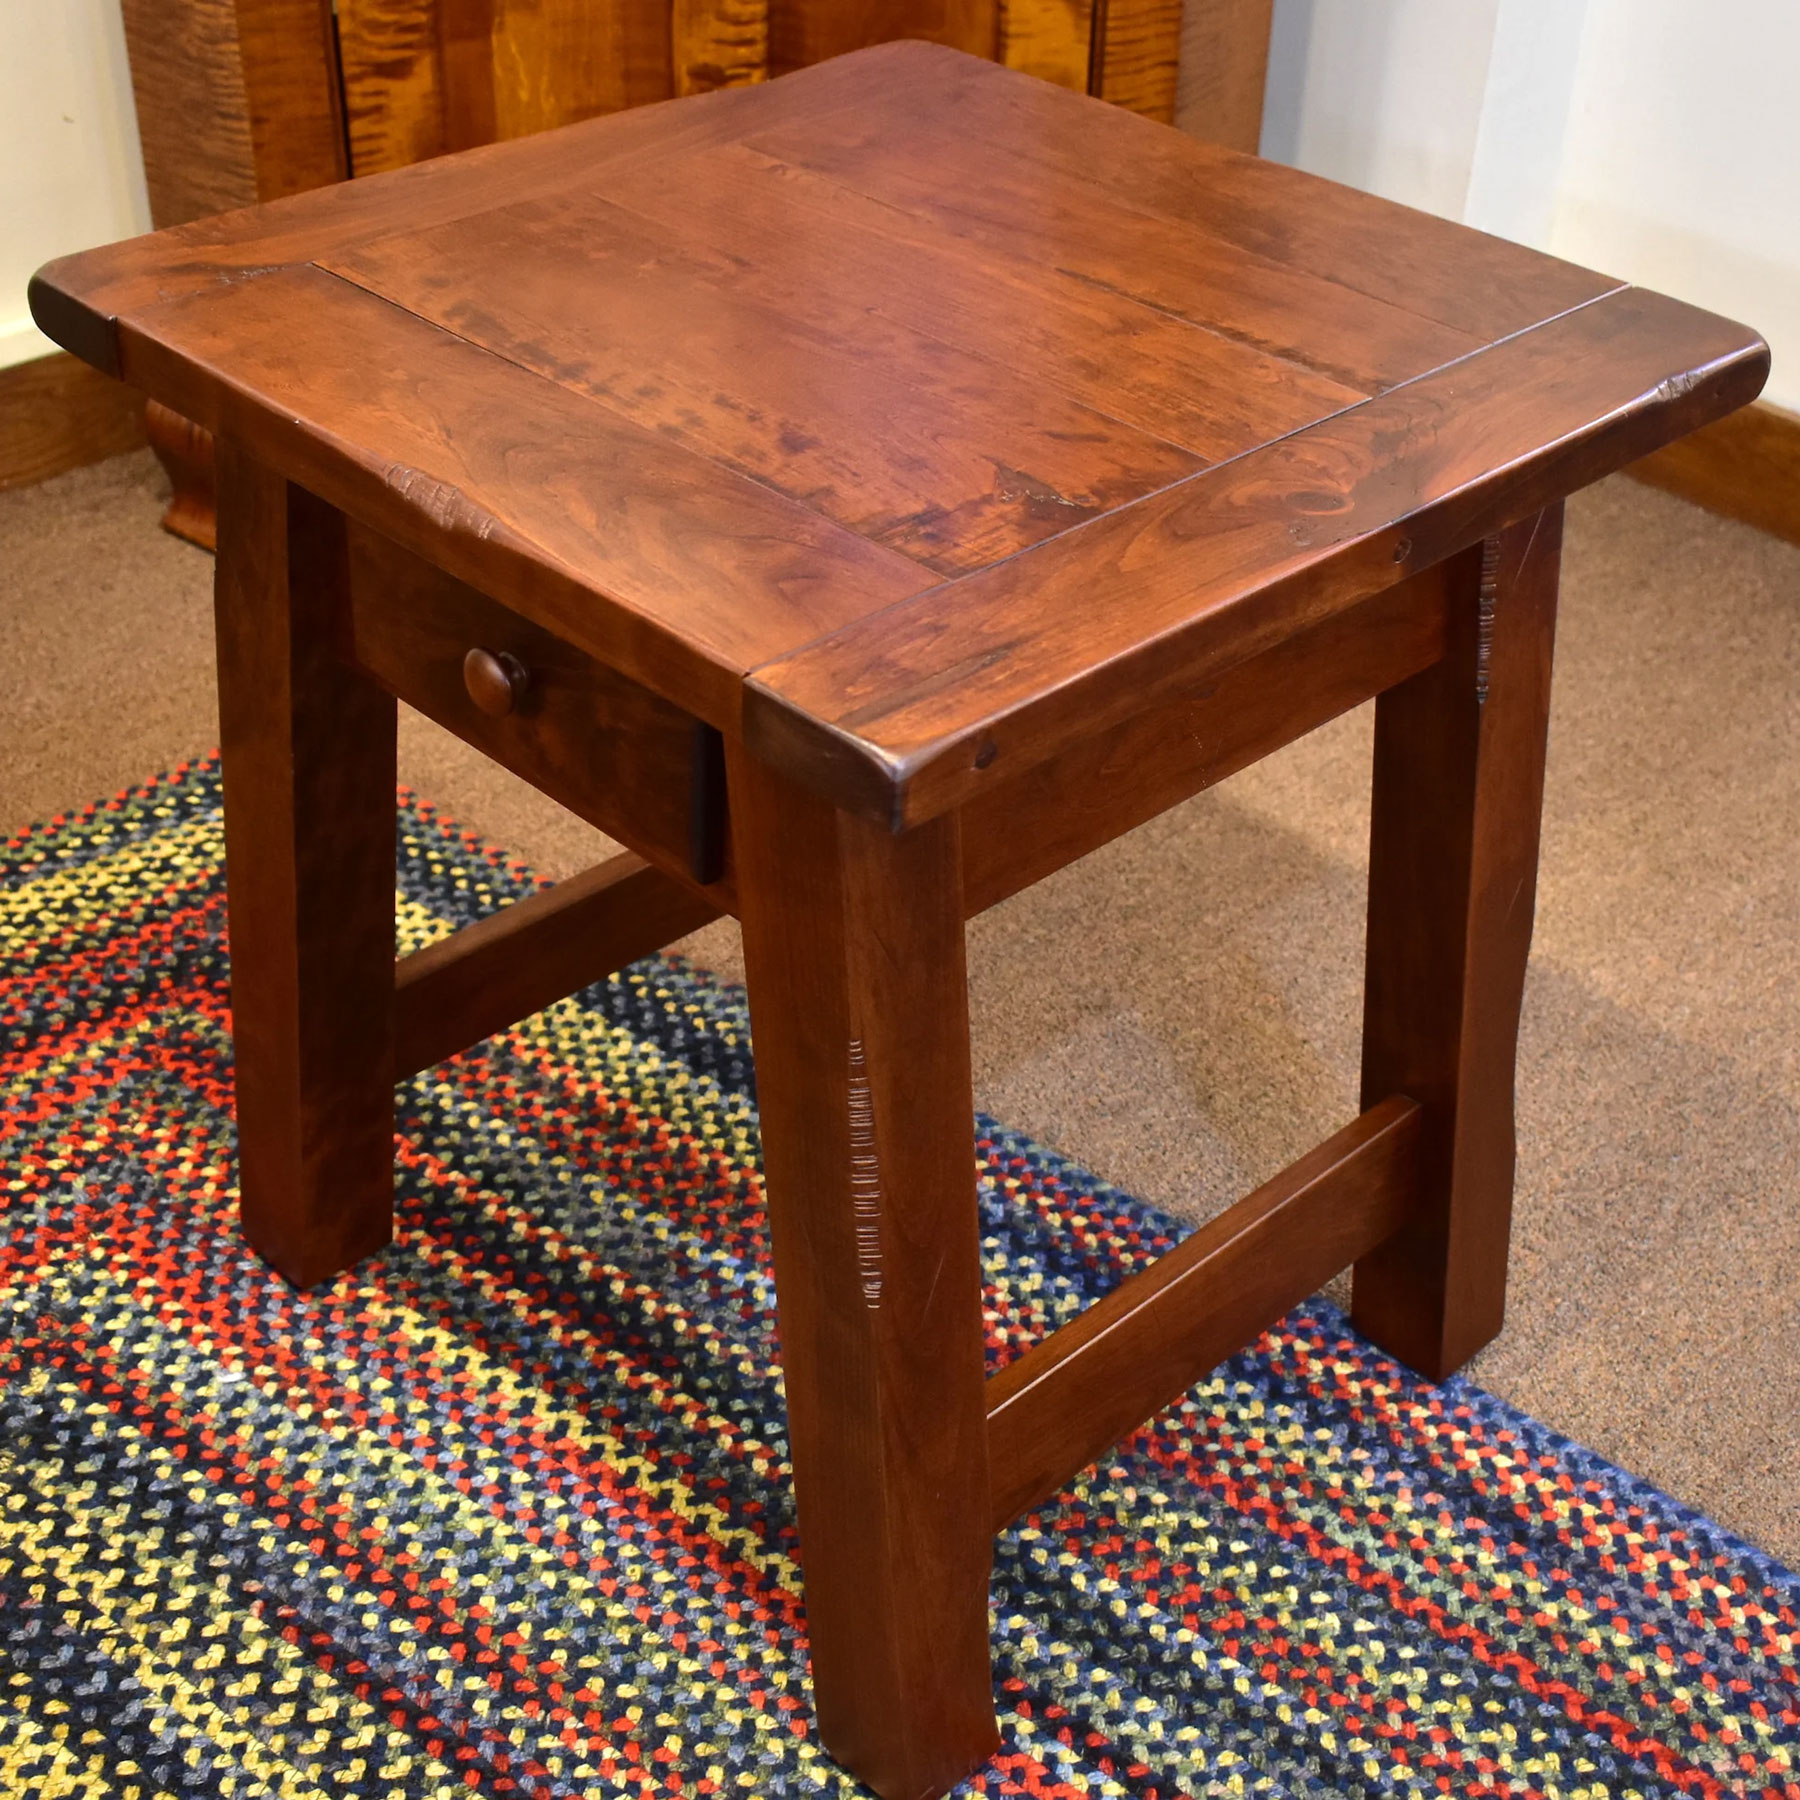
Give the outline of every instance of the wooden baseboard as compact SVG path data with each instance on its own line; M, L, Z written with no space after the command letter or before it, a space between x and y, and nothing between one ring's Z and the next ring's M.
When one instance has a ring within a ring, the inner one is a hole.
M0 490L20 486L139 447L146 443L143 396L66 353L59 352L0 369Z
M1635 478L1800 544L1800 415L1759 401L1631 465L1627 472Z

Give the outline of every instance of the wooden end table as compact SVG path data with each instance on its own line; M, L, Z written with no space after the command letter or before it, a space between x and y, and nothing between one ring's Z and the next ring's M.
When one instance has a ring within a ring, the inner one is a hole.
M296 1284L323 1282L390 1237L393 1083L725 911L743 923L819 1724L832 1753L891 1800L941 1793L994 1748L987 1595L992 1537L1348 1263L1358 1326L1428 1376L1458 1367L1501 1325L1513 1165L1512 1069L1533 905L1562 500L1570 491L1754 398L1768 361L1754 333L1683 304L1177 132L957 53L907 43L856 54L774 84L629 112L66 258L34 282L33 311L51 337L218 434L221 510L217 598L243 1219L250 1241ZM1070 1325L984 1379L964 953L964 920L1344 710L1378 694L1361 1117ZM632 853L394 963L395 697L416 706L632 848Z

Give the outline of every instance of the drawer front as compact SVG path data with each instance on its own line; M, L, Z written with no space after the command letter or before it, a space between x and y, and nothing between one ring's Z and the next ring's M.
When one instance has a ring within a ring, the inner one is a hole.
M367 528L347 520L350 600L349 655L392 693L665 871L714 890L727 883L723 750L715 729Z

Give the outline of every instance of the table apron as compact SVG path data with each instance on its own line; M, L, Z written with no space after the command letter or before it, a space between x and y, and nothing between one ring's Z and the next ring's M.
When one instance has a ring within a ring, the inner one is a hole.
M1446 653L1453 570L1462 559L1454 558L1400 582L1242 662L1175 688L1144 711L1074 743L965 803L961 810L965 908L971 917L1436 662Z
M730 904L723 762L716 731L681 708L362 524L347 520L349 598L345 654L395 695L667 873L703 889L725 910ZM509 660L523 678L518 703L497 716L478 705L465 682L464 659L472 649Z
M685 711L365 526L350 521L346 656L397 696L678 880L701 888L721 912L737 912L723 761L717 733ZM1143 711L1079 741L969 801L961 808L965 914L972 917L1437 661L1446 651L1454 558L1372 596L1257 655L1167 691ZM478 707L464 683L463 659L473 647L514 658L529 683L516 709L496 717Z

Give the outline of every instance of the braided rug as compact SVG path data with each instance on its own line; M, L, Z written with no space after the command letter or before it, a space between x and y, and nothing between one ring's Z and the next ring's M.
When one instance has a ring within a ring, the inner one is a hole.
M12 841L0 871L0 1793L10 1796L768 1795L855 1792L813 1736L743 998L674 961L649 960L408 1083L399 1091L397 1242L328 1290L298 1297L245 1250L236 1229L218 769L207 760ZM1800 1795L1800 1580L1718 1528L1467 1384L1417 1382L1318 1302L1298 1311L997 1547L992 1638L1004 1750L967 1791L1011 1795ZM986 1118L977 1127L992 1359L999 1363L1169 1245L1177 1225ZM407 949L532 888L530 875L403 796L397 927Z

